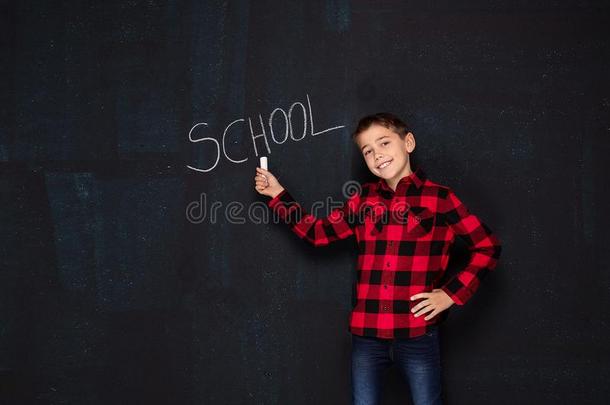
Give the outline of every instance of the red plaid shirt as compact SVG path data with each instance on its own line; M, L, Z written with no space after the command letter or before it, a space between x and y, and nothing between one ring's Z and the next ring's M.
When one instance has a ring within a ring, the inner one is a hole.
M383 179L362 185L361 191L352 195L342 206L331 211L327 217L318 218L304 210L285 189L267 203L273 212L289 226L296 235L316 246L324 246L334 241L355 235L359 251L357 266L356 304L350 314L349 329L352 334L389 339L420 336L445 318L447 309L426 322L426 314L415 317L411 310L420 300L409 301L412 295L440 288L448 294L457 305L464 305L478 288L485 275L496 266L501 250L499 239L478 217L472 214L452 190L428 180L422 168L418 167L413 173L402 178L394 192ZM469 263L445 283L439 286L449 260L448 252L457 235L467 244L471 254Z

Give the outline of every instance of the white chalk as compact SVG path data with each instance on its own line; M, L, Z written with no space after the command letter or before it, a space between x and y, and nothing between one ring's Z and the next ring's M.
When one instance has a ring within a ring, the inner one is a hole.
M261 157L260 160L260 167L263 169L268 170L268 161L267 157Z

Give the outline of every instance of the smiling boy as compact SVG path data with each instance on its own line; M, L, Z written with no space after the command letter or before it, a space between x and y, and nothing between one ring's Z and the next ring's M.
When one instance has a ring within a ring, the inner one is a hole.
M420 166L412 170L410 156L416 145L414 135L398 117L389 113L379 113L362 118L352 136L370 171L380 179L362 185L361 192L352 195L341 207L333 210L327 218L317 218L305 211L269 171L259 168L255 177L255 190L272 198L268 204L291 228L297 236L317 246L324 246L334 241L355 235L359 251L357 267L356 303L350 315L349 328L352 335L352 399L354 404L376 404L380 401L383 371L395 363L410 388L414 404L441 404L441 367L438 326L452 304L464 305L472 296L487 273L496 267L501 251L500 241L490 228L471 212L449 187L432 182ZM449 260L449 249L457 236L465 242L471 254L468 264L442 285L440 284Z

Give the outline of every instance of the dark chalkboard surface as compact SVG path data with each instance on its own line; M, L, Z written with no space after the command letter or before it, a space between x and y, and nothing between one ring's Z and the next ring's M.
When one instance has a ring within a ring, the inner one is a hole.
M269 168L305 207L329 198L341 201L344 183L372 179L349 137L360 116L390 110L411 124L418 144L413 158L435 182L450 186L499 236L504 246L500 265L465 307L453 307L441 330L444 390L448 404L608 403L609 353L607 344L610 273L606 258L608 189L609 5L603 1L381 2L345 1L320 2L34 1L2 2L2 100L0 138L1 241L0 282L0 402L43 404L347 404L350 400L348 315L352 304L355 252L353 239L317 249L298 239L285 225L248 219L248 208L259 216L269 212L253 181L259 156L269 156ZM395 369L389 369L383 404L408 403L409 390ZM456 271L468 258L457 245L449 271Z

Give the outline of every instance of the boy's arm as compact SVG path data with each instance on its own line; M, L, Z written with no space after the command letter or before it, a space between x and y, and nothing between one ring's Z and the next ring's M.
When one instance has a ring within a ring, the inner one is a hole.
M444 202L443 213L447 224L453 231L460 238L466 243L471 254L468 264L440 288L450 296L456 304L463 305L471 298L488 272L496 267L501 251L501 243L496 235L478 217L471 213L450 188Z
M340 207L332 210L329 216L322 218L317 218L309 213L284 189L281 193L268 201L268 205L279 218L291 227L292 231L299 237L309 242L317 247L325 246L334 241L347 238L354 234L353 216L357 206L359 198L359 193L353 195Z

